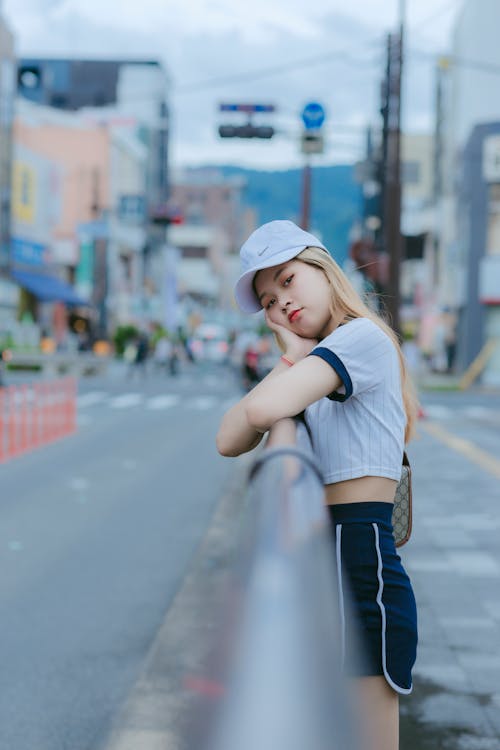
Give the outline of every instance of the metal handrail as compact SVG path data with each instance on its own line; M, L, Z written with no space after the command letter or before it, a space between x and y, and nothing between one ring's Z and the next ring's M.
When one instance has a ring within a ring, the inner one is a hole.
M238 625L233 638L232 666L216 730L209 747L213 750L361 750L361 744L356 735L353 709L341 670L340 623L334 560L329 523L324 504L324 487L306 429L302 423L287 419L279 422L271 430L266 448L260 453L250 471L248 489L248 521L237 578L237 600L242 602Z

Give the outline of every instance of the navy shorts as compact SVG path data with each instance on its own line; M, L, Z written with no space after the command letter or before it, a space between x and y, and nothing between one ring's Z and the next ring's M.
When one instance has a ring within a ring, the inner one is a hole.
M332 526L336 555L342 654L346 671L357 676L383 675L391 687L400 694L409 694L412 689L411 671L416 658L417 636L417 616L415 599L409 578L396 551L392 530L392 504L385 501L327 505Z

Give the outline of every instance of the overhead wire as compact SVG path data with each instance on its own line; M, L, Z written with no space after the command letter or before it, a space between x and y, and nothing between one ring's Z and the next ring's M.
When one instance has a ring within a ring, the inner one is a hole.
M438 18L445 14L451 10L457 10L461 3L461 0L452 0L452 2L447 2L441 7L436 9L433 13L418 21L410 27L410 31L414 32L425 26L427 26Z
M194 93L209 88L257 80L260 78L278 75L296 70L323 64L336 60L359 68L371 67L379 61L378 55L373 55L368 58L357 58L343 51L336 51L309 58L292 61L288 63L225 76L220 76L199 81L189 84L174 86L177 94L185 94ZM408 31L412 33L421 28L427 26L439 17L450 11L459 7L459 0L452 0L452 2L447 2L432 13L411 26ZM367 42L368 47L380 46L381 40L378 35ZM426 53L416 50L415 53L423 57ZM433 56L437 59L440 55L436 52ZM468 61L460 61L460 64L468 64Z
M336 60L361 67L372 66L377 59L373 57L362 59L357 59L349 58L345 51L337 51L310 58L303 59L288 63L252 71L245 72L228 76L217 77L182 86L176 87L176 93L194 93L200 90L210 87L256 80L263 77L267 77L313 66Z

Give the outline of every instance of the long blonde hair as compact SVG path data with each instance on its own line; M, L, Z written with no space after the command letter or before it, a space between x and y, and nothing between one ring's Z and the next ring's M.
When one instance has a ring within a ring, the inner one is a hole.
M400 364L402 393L403 403L406 415L405 443L409 442L414 432L418 411L418 399L403 356L398 337L392 328L374 311L365 304L348 279L330 254L317 247L308 247L295 257L301 261L320 268L325 274L332 288L332 313L343 312L345 317L356 318L363 317L371 320L383 330L392 341L398 354Z

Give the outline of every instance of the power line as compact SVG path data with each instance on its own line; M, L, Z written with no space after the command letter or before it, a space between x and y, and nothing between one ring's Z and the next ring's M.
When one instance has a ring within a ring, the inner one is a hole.
M176 93L180 94L193 93L209 88L231 84L258 80L259 78L288 73L299 68L304 68L328 63L335 60L341 61L354 67L373 67L374 63L378 62L378 57L359 59L352 58L343 53L331 53L329 54L281 65L224 77L209 79L192 84L176 87ZM494 74L500 74L500 65L486 62L470 60L450 55L446 55L451 65L473 68ZM444 55L440 53L432 53L410 47L407 52L408 56L415 57L436 61Z
M370 67L379 60L378 56L373 56L369 58L354 58L345 52L333 52L315 57L252 71L247 71L229 76L218 77L176 87L177 93L195 93L200 90L210 87L256 80L260 78L290 72L297 69L309 67L326 63L336 60L343 62L354 67ZM451 3L447 3L435 12L410 28L412 32L430 23L453 8L458 6L456 0ZM378 36L367 41L366 47L379 47L382 39Z
M222 76L175 87L176 94L185 94L194 93L210 88L238 83L255 81L261 78L289 73L295 70L329 63L333 61L338 61L356 68L374 67L372 66L381 60L377 54L367 58L356 58L344 52L333 52L313 57L282 64L226 76ZM500 74L500 65L479 61L469 60L448 54L447 58L451 65L473 68L494 74ZM439 16L457 6L457 1L453 0L452 4L448 3L429 16L412 27L412 31L430 23ZM436 61L443 53L433 53L411 48L406 52L410 56ZM367 43L368 47L380 46L381 40L373 38Z
M456 10L460 4L460 0L453 0L451 3L447 2L439 8L434 12L425 18L419 21L414 25L410 27L410 31L413 32L427 25L446 13L451 10Z
M256 80L260 78L289 72L301 68L305 68L320 64L324 64L333 60L337 60L358 67L370 67L378 60L374 56L369 59L356 59L351 57L345 52L334 52L315 57L280 65L242 73L238 74L210 79L183 86L177 87L177 93L194 93L200 90L210 87Z
M470 60L452 55L446 55L444 56L450 67L454 66L458 67L471 68L494 74L500 74L500 64L492 63L481 61ZM444 57L442 55L437 55L434 53L429 53L422 50L414 49L410 49L410 55L413 56L435 61Z

